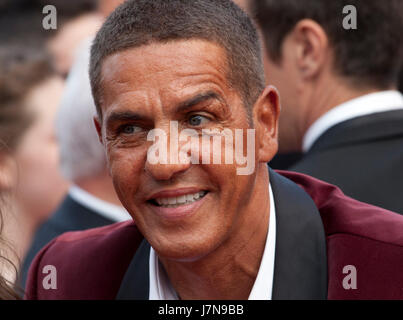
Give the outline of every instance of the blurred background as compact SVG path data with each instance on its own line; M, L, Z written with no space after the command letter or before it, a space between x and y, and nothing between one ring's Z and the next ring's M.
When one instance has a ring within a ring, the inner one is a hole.
M11 282L17 281L16 268L19 272L31 247L32 256L50 239L62 232L74 229L83 229L114 222L108 219L98 221L86 220L74 221L69 217L61 216L50 225L45 222L58 211L68 195L72 187L83 184L81 191L86 190L88 196L94 193L100 198L119 205L118 201L108 188L100 189L107 176L103 151L98 141L93 127L92 118L95 113L88 80L87 72L90 38L93 37L107 15L123 1L103 0L48 1L42 0L0 0L0 209L2 215L1 246L1 274ZM45 29L44 24L52 21L45 19L51 11L42 11L49 3L56 8L56 28ZM68 89L66 85L72 67L76 59L81 59L80 67ZM88 178L88 171L99 180L103 179L94 192L94 182ZM87 111L85 116L74 117L78 112L76 105ZM97 148L96 152L81 142L87 139ZM59 122L59 137L56 133L56 117L66 119ZM72 140L77 141L82 147L71 148ZM80 162L87 173L79 172ZM89 130L76 130L84 124ZM85 165L85 161L92 157L91 165ZM70 207L70 211L78 212L80 208ZM89 204L86 208L92 208L89 200L83 196ZM82 194L73 190L79 199ZM64 139L64 146L60 146L60 139ZM32 248L36 236L36 248ZM90 150L83 154L82 149ZM42 227L41 231L38 238L38 230ZM98 156L100 165L96 165ZM79 219L85 219L85 214ZM112 188L109 180L108 187Z

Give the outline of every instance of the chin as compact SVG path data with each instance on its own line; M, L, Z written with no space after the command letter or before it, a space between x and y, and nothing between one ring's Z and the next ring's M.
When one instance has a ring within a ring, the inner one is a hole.
M164 259L177 261L180 262L194 262L199 260L205 257L216 249L218 245L218 241L214 241L211 237L208 239L204 237L199 239L186 239L186 237L174 237L176 238L171 240L165 239L157 245L152 245L158 256Z

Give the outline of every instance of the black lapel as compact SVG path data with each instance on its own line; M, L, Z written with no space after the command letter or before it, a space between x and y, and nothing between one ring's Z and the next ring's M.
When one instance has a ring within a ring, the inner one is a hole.
M270 181L275 202L276 216L276 239L275 260L272 299L327 299L327 267L326 244L324 229L320 215L314 202L304 190L288 179L270 169Z
M118 300L149 300L149 262L150 246L148 242L144 239L137 250L124 276L116 298Z
M309 154L328 149L333 149L341 146L350 145L382 139L389 139L392 137L403 137L403 110L395 110L393 111L381 112L365 116L354 118L340 123L330 128L318 138L308 152Z

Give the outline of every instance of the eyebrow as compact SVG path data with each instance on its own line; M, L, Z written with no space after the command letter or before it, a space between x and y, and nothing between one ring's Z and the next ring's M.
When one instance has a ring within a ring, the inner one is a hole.
M107 125L107 127L111 125L111 124L115 122L132 121L144 120L144 117L137 113L129 111L124 111L120 112L113 112L107 119L106 127Z
M202 102L206 101L210 99L215 99L221 101L219 102L223 102L223 100L221 96L215 92L213 91L208 91L199 94L183 102L179 103L179 104L176 109L176 112L180 112L192 107Z
M183 102L179 103L176 109L176 112L180 112L192 107L204 101L211 99L215 99L223 102L222 96L213 91L208 91L199 94ZM107 119L106 124L107 127L115 122L134 121L145 120L144 116L138 113L130 111L116 111L111 114Z

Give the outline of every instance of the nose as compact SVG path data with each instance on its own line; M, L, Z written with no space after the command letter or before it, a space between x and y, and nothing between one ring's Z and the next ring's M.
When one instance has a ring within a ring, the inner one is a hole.
M159 181L168 180L174 179L174 178L182 173L184 173L190 166L190 164L161 164L159 163L155 164L151 164L151 163L147 161L146 164L146 172L148 172L154 179Z
M154 131L154 134L158 136L158 142L154 138L154 143L148 151L147 158L145 165L145 170L156 180L169 180L174 178L189 169L191 165L191 161L182 161L184 155L180 152L180 148L183 143L179 143L177 126L171 124L170 131L166 130L158 129Z

